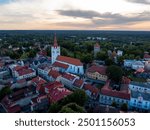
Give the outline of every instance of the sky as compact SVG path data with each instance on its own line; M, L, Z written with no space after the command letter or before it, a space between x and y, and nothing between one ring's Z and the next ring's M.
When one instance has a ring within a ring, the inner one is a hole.
M150 31L150 0L0 0L0 30L139 30Z

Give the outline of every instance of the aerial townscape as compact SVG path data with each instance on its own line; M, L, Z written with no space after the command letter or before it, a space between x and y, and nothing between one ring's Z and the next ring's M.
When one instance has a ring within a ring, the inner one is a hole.
M149 32L132 32L104 31L1 31L0 36L0 112L15 113L60 113L122 113L145 112L150 112L150 59Z

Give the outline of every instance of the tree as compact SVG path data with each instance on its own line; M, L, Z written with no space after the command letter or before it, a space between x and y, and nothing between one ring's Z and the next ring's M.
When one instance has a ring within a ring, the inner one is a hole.
M122 68L118 66L114 65L112 65L108 67L107 68L106 72L110 80L111 79L113 82L118 83L122 80L123 72Z
M106 60L105 58L105 63L107 66L115 64L114 63L114 61L112 59L108 58Z
M125 103L121 105L121 110L126 112L128 109L128 105Z
M104 59L108 58L107 53L105 51L101 51L97 53L96 58L98 60L106 60Z
M111 106L116 107L117 107L117 105L115 101L113 101L111 105Z
M68 104L63 107L62 108L60 112L63 113L84 113L85 112L84 108L80 106L75 103L70 103Z
M88 64L86 63L91 63L93 59L92 55L88 53L89 54L83 54L83 57L82 55L81 60L82 62Z
M82 90L76 90L74 93L68 96L61 101L61 104L64 105L65 105L72 102L76 103L78 105L83 106L87 100L87 96L85 92Z
M5 87L1 89L0 92L0 100L1 100L7 95L11 93L13 91L9 88L11 87Z
M49 112L53 113L60 112L62 108L68 104L73 103L74 103L80 106L83 106L87 100L88 97L87 97L86 93L82 90L76 90L74 93L68 96L61 100L56 103L52 104L49 109ZM69 108L65 108L69 111L71 109Z

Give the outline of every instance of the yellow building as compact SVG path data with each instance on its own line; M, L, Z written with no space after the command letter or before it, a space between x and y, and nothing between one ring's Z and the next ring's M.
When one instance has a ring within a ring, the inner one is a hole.
M94 65L89 68L88 69L86 73L86 76L91 79L98 80L104 82L106 82L108 78L106 74L106 67L104 66L98 66Z

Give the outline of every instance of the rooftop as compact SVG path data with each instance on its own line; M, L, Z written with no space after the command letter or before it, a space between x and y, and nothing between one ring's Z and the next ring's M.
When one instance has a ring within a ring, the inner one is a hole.
M62 75L57 71L55 70L51 70L48 75L53 77L55 79L60 76Z
M81 87L84 82L82 79L76 79L73 84L75 86L79 88Z
M99 89L95 87L90 84L84 84L83 87L84 90L88 90L93 94L91 95L98 96L99 92Z
M90 69L89 67L87 71L92 73L97 72L103 75L106 75L106 71L107 67L105 66L98 66L94 65L90 67Z
M101 94L114 97L125 99L129 100L130 98L130 94L128 90L128 87L121 88L121 90L119 91L113 90L110 86L110 81L107 81L107 82L103 88L101 90Z
M66 69L70 66L59 62L55 62L53 65L54 67L58 67Z
M71 81L73 81L76 77L74 75L67 73L63 73L63 76L62 77Z
M57 61L65 62L70 64L78 66L82 66L83 65L79 59L72 58L70 57L62 56L58 56L57 59Z

